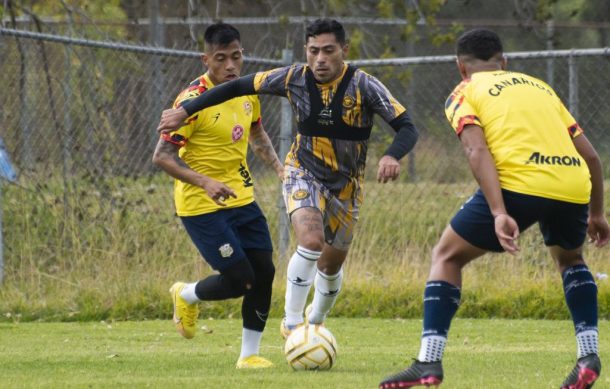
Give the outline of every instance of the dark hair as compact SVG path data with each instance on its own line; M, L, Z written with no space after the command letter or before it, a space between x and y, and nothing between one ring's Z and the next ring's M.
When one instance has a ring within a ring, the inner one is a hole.
M503 52L503 49L501 41L499 37L495 32L485 29L474 29L464 33L458 38L457 45L457 56L466 55L471 56L477 59L486 61L494 56Z
M310 37L314 37L321 34L327 33L331 33L335 35L337 41L340 45L344 45L346 41L345 31L342 25L337 21L333 19L318 19L308 25L306 29L306 43Z
M239 32L236 28L229 24L219 22L209 26L205 31L204 36L204 40L206 44L211 45L218 45L223 46L227 45L236 40L241 41Z

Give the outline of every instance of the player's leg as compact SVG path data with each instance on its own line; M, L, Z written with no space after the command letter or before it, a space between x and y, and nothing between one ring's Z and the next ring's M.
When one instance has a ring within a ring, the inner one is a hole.
M275 273L275 269L272 259L273 254L271 240L266 220L257 204L254 202L236 210L232 226L239 238L243 249L254 273L255 280L251 289L246 292L242 304L242 315L243 321L241 356L236 367L240 368L261 368L273 366L271 362L259 356L260 344L271 304L272 286Z
M283 196L297 242L297 248L288 262L285 302L285 316L281 326L281 335L287 337L291 330L303 323L303 312L311 286L313 283L316 272L316 263L321 254L324 243L323 219L322 215L325 202L318 189L313 183L312 179L299 170L295 170L286 176L283 185Z
M291 214L291 220L298 246L290 259L287 269L287 277L285 301L285 326L290 330L303 322L303 312L309 292L314 281L316 273L316 263L320 257L324 245L322 224L322 215L318 209L308 207L298 209Z
M359 208L362 202L362 197L357 194L352 199L340 200L330 194L325 195L326 203L326 210L324 219L325 237L326 243L317 264L317 271L314 283L315 289L313 301L307 318L310 324L322 324L335 303L342 288L343 274L342 267L348 253L353 237L353 232L359 217Z
M221 300L243 296L254 284L254 272L233 231L229 226L227 221L229 216L235 210L223 210L208 214L186 217L181 217L184 226L196 247L209 265L220 273L198 281L189 283L176 282L171 290L174 301L174 319L178 332L189 339L195 335L199 301Z
M343 274L342 265L346 258L348 252L345 250L339 250L328 244L326 244L318 261L314 283L315 287L314 292L314 296L310 311L307 316L308 322L312 324L322 324L335 303L340 291L342 287Z
M461 297L461 270L467 263L486 252L482 249L474 246L462 238L453 230L452 226L448 226L444 231L438 243L433 250L431 272L424 293L424 314L423 327L419 355L410 367L392 376L388 377L380 384L380 388L405 387L410 387L418 385L439 385L443 379L442 359L451 322L459 306Z
M577 345L577 363L563 383L562 388L586 388L599 378L601 367L598 348L598 318L597 287L591 273L583 260L581 248L573 250L565 250L553 245L550 250L560 269L562 276L565 299L573 320Z
M446 228L432 253L431 269L424 291L424 314L422 340L419 354L417 359L422 362L436 362L441 360L443 355L451 322L459 306L461 298L461 283L462 269L472 260L482 255L487 251L471 244L459 235L451 225Z
M260 343L270 309L272 293L272 285L275 272L275 268L272 261L272 251L255 249L244 249L255 274L255 282L253 288L244 295L242 306L243 327L242 346L240 354L240 358L245 358L250 356L259 354Z
M551 254L557 265L562 277L565 299L573 320L577 345L577 364L565 380L561 388L589 387L599 376L601 365L598 355L598 316L597 287L595 281L584 260L582 246L586 238L588 209L586 205L573 204L550 200L548 216L540 221L540 228Z
M484 196L480 190L464 204L451 221L433 250L431 269L424 293L424 313L423 328L420 349L417 360L407 369L385 379L379 387L386 389L397 386L408 387L419 385L438 385L443 381L442 359L451 322L459 306L461 296L462 268L471 261L489 251L499 252L503 251L495 233L494 220ZM537 214L533 212L529 203L521 206L518 199L514 199L511 194L503 191L504 200L509 214L515 218L521 230L525 230L536 220Z

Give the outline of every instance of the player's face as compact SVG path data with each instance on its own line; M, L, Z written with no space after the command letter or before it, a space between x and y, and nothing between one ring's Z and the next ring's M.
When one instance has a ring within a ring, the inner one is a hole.
M202 56L203 63L207 67L209 76L212 82L216 85L238 78L240 75L243 62L243 49L239 41L236 40L224 46L216 45L212 45L206 49Z
M318 82L323 83L329 82L335 80L341 75L343 67L344 59L348 51L348 44L341 46L333 33L324 33L313 37L309 37L306 46L307 64L313 72L315 77Z

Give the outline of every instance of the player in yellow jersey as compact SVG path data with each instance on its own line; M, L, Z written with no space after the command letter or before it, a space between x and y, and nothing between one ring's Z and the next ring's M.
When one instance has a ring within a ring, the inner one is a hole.
M266 220L254 199L252 178L246 159L248 145L282 178L283 168L262 125L259 99L255 96L243 96L226 102L191 117L187 125L174 132L161 135L152 161L175 179L174 195L176 211L189 235L203 257L218 274L190 283L176 282L170 290L174 304L174 321L178 332L188 339L195 335L199 301L221 300L243 296L242 310L243 322L242 347L236 368L264 368L272 366L271 362L259 355L259 347L270 306L272 286L275 270L272 260L272 245ZM208 70L194 81L176 99L175 106L179 107L189 100L203 94L221 84L239 77L243 61L239 32L232 25L217 23L207 28L204 37L206 47L201 59Z
M602 168L597 153L551 87L542 81L525 74L507 71L501 41L494 32L477 28L463 34L457 42L457 65L463 80L453 91L445 106L447 117L463 145L471 170L481 188L462 206L443 233L432 254L432 265L424 295L424 316L421 346L417 360L407 369L386 379L380 384L380 388L410 387L418 385L438 385L443 381L442 358L451 321L459 306L462 268L471 261L489 251L516 253L519 249L517 241L520 232L538 222L544 241L562 276L566 302L574 323L578 348L577 353L578 362L561 387L565 389L590 388L599 376L601 365L598 357L597 286L583 259L583 244L587 234L598 248L610 240L610 229L604 213Z
M418 135L405 109L378 79L344 62L349 49L343 26L335 20L321 19L311 22L306 31L306 43L307 65L297 64L246 76L201 96L179 109L164 111L159 127L160 131L177 128L189 114L237 96L251 94L269 94L286 97L292 106L297 122L297 135L287 156L283 190L284 198L298 245L288 264L285 306L285 318L282 322L281 333L285 337L297 326L304 322L303 313L310 287L315 284L314 298L307 316L309 323L317 324L322 323L335 302L342 285L342 266L349 250L363 197L362 187L368 143L373 123L373 117L376 113L396 131L394 139L379 161L378 180L384 183L397 178L400 170L399 160L413 148Z

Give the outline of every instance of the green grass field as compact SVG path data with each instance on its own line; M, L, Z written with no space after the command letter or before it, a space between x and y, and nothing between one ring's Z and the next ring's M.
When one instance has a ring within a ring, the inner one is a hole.
M262 371L244 371L233 368L240 349L241 321L236 319L214 320L200 320L199 326L203 328L193 340L185 340L175 332L170 320L113 322L59 323L0 323L0 386L4 388L126 387L276 388L375 388L384 376L402 369L418 351L421 322L417 320L387 319L345 319L330 318L327 323L337 338L339 350L336 366L330 372L293 372L284 360L282 350L283 343L278 333L279 319L271 319L263 340L262 353L276 364L274 368ZM557 388L573 366L575 355L575 344L572 325L569 321L455 319L445 357L445 379L443 388ZM595 388L610 388L610 376L602 375ZM600 345L602 352L610 347L610 339L602 335ZM599 327L608 328L605 320Z

